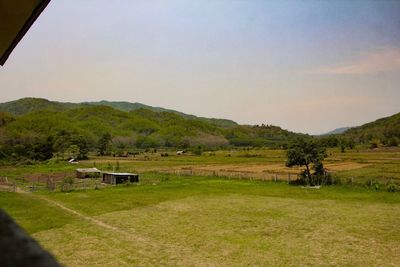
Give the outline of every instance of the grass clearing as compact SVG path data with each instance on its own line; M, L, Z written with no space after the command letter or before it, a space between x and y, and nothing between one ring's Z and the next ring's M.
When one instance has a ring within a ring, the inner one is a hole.
M377 191L361 186L368 180L378 180L383 184L390 180L398 182L400 178L400 154L399 150L387 151L350 151L343 153L331 149L325 164L344 180L352 178L360 184L355 186L343 185L313 189L290 186L283 182L278 183L255 180L218 177L226 172L255 178L259 175L281 173L284 178L288 171L294 174L300 170L286 168L284 150L246 150L242 151L219 151L196 156L191 155L162 157L156 153L148 153L132 158L95 158L74 165L51 161L46 164L15 167L6 166L0 167L0 176L9 178L22 188L26 188L33 183L41 184L48 177L74 176L74 168L95 166L106 171L119 165L119 171L139 172L142 176L139 184L102 187L98 190L77 190L67 193L42 190L32 193L14 193L0 192L0 207L4 209L45 247L53 253L65 266L130 266L134 265L217 266L267 265L280 266L316 265L321 266L396 266L400 260L400 233L397 228L400 217L400 193L388 193L384 189ZM181 170L192 173L186 177L169 173ZM209 176L200 176L195 173L208 171Z
M326 187L319 190L296 187L280 183L222 179L215 177L185 177L161 174L145 174L140 185L110 187L99 190L77 191L69 193L34 193L28 194L0 193L0 203L14 218L62 262L68 266L117 265L172 265L181 266L200 265L221 266L256 265L274 265L279 266L310 265L395 266L400 260L400 234L396 226L400 218L400 194L370 191L362 188L340 186ZM47 198L93 219L112 225L115 229L107 229L57 207L39 198ZM54 223L47 222L50 215Z

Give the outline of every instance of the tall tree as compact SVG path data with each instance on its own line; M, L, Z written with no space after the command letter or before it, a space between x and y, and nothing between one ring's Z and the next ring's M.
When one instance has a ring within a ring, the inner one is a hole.
M112 138L110 134L108 133L106 133L102 135L98 141L97 146L97 148L99 155L103 156L108 152L110 143Z
M290 147L287 152L287 159L286 166L291 167L296 166L305 167L305 173L309 184L312 184L312 175L310 169L311 165L318 166L318 169L323 168L322 162L327 155L325 147L320 144L317 140L300 138L295 141Z

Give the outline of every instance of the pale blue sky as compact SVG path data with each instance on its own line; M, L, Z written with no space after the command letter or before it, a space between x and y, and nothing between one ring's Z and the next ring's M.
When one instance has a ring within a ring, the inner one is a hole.
M357 125L385 116L400 112L400 1L299 1L171 0L112 1L106 0L53 0L16 49L0 72L0 103L28 96L47 98L51 100L79 102L105 99L137 102L174 109L199 116L228 118L244 124L274 124L290 130L309 133L321 133L338 127Z

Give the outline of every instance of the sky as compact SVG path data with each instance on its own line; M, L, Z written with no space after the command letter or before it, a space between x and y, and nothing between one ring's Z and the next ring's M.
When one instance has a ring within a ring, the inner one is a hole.
M104 100L137 102L172 109L199 116L231 119L242 124L273 124L295 132L319 134L341 127L358 125L400 112L400 1L338 0L334 1L230 0L53 0L18 45L4 66L0 68L0 103L26 97L39 97L51 100L75 102Z

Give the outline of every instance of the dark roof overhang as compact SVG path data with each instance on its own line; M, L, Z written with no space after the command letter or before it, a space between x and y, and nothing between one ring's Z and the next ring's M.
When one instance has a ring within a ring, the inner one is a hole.
M4 65L4 64L13 50L48 4L51 0L0 0L0 65Z

